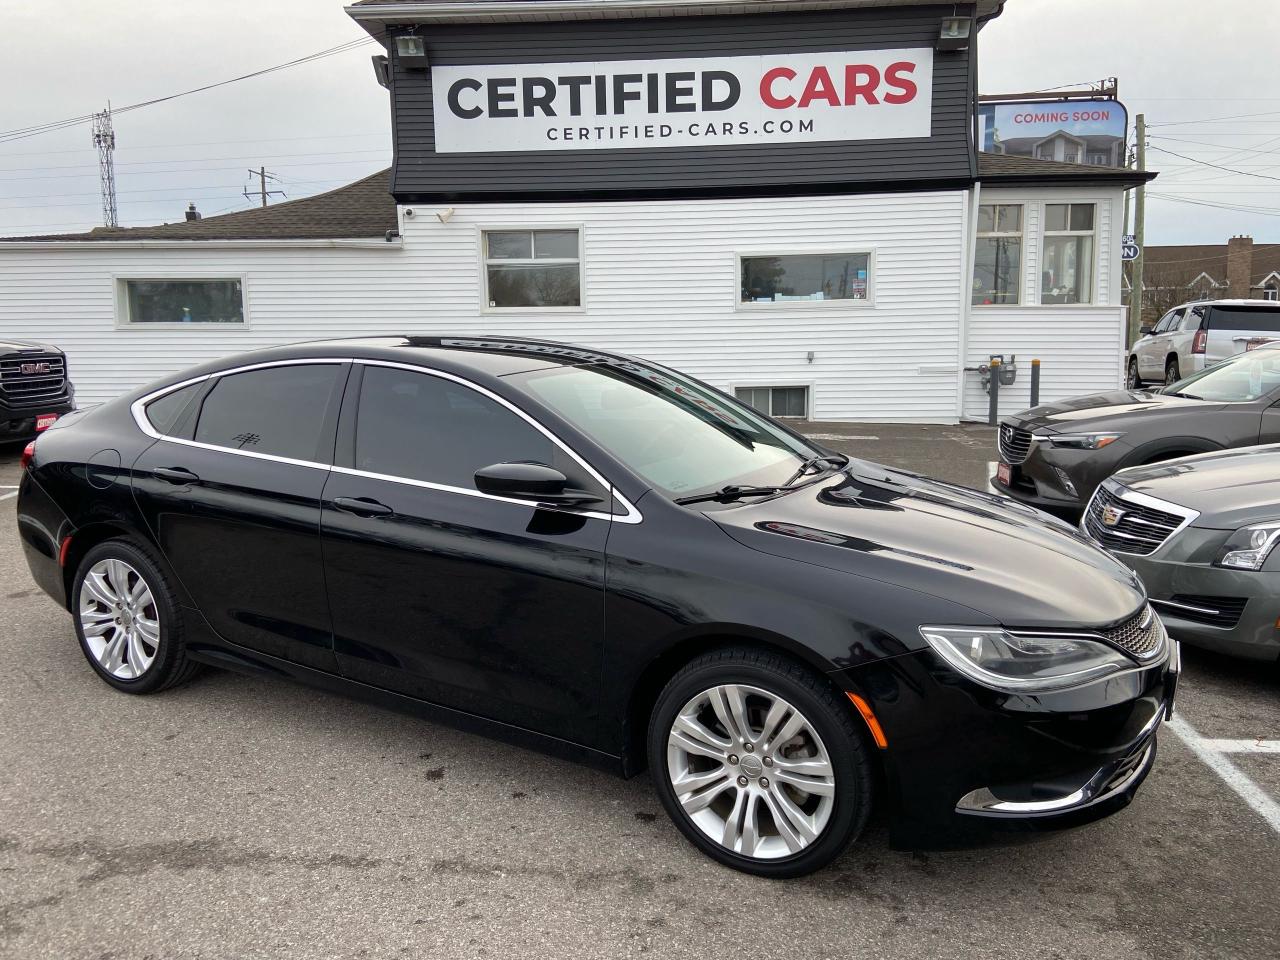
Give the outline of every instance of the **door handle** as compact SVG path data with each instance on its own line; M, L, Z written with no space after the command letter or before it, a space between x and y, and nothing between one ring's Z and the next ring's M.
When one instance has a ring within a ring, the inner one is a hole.
M394 513L391 507L369 498L335 497L332 504L336 509L362 517L375 517L388 516Z
M168 482L179 484L194 484L200 481L200 477L191 471L181 467L167 468L160 467L153 470L154 475Z

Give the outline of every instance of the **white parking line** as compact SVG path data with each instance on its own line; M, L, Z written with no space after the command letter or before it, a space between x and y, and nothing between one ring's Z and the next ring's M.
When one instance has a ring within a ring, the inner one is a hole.
M0 501L2 501L18 496L18 492L15 488L12 492L4 494L0 494Z
M1212 739L1207 739L1203 742L1210 748L1222 753L1280 754L1280 741L1259 738L1251 740Z
M877 441L881 438L877 436L861 435L847 435L831 433L806 433L805 436L812 439L823 440L858 441Z
M1232 762L1226 754L1212 745L1221 741L1203 739L1181 716L1175 716L1166 725L1175 734L1252 809L1276 832L1280 835L1280 804L1274 800ZM1232 743L1240 741L1226 741Z

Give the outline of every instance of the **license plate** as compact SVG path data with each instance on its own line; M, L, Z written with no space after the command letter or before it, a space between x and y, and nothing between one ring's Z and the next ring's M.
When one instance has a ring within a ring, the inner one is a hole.
M1011 486L1011 478L1012 470L1009 464L1001 462L997 466L996 476L997 482L1005 486Z
M52 413L36 415L35 421L36 431L39 432L47 430L58 418L60 414Z

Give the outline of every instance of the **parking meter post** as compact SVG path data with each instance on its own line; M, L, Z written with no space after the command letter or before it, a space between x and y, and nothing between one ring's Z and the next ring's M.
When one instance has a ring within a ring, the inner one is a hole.
M990 363L989 400L989 413L988 424L994 427L997 423L1000 380L999 374L1000 363L999 359L991 358Z
M1030 405L1034 407L1039 405L1041 362L1039 359L1033 359L1032 363L1030 387Z

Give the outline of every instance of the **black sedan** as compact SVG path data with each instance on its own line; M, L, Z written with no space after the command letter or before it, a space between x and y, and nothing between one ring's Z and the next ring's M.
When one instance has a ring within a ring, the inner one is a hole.
M62 420L26 450L18 506L22 545L36 582L68 609L87 662L107 684L125 693L148 694L187 680L202 664L296 678L632 775L648 767L673 822L699 848L728 866L768 876L798 876L828 863L856 838L877 795L888 807L898 845L950 840L978 822L1057 827L1099 818L1127 804L1154 762L1156 727L1171 708L1178 654L1133 573L1068 526L1007 500L830 453L714 389L661 366L586 349L530 341L389 337L277 348L206 365Z
M1020 501L1053 512L1078 515L1102 481L1120 469L1225 449L1280 441L1280 344L1270 344L1235 356L1156 392L1120 391L1083 396L1036 407L1001 421L998 437L999 463L992 484L1000 491Z

